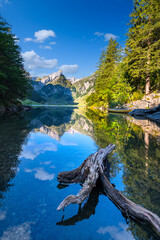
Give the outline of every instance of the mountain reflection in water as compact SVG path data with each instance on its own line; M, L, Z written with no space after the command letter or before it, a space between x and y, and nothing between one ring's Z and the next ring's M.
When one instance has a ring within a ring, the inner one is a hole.
M54 231L59 233L56 239L69 239L69 233L67 238L66 233L67 229L62 229L63 226L72 226L71 233L75 230L75 236L77 230L76 225L84 220L88 219L88 224L91 224L93 218L95 223L94 227L88 230L89 226L84 227L84 232L79 239L84 238L86 231L89 231L86 239L106 239L106 235L111 239L120 239L110 232L113 222L105 226L97 226L100 221L95 212L107 220L107 211L111 211L110 214L118 214L118 219L123 219L123 224L116 225L115 229L121 229L121 234L116 236L129 236L130 239L159 239L150 231L146 230L143 226L131 221L126 225L125 220L117 210L104 209L107 204L113 204L108 200L105 204L106 199L99 188L95 188L91 193L88 199L84 204L78 208L78 213L75 215L75 206L71 205L64 215L54 211L65 195L72 194L72 191L78 192L78 186L72 186L64 187L58 184L56 177L59 171L72 169L79 166L82 161L90 154L98 148L106 147L110 143L116 144L116 150L109 158L107 175L111 182L115 184L117 189L121 190L131 200L145 207L160 216L160 185L159 174L160 152L160 127L147 120L147 128L145 120L134 120L130 117L125 115L117 115L83 109L64 107L60 107L52 108L35 108L29 112L23 113L19 115L4 115L0 117L0 225L3 224L0 233L0 239L6 239L7 233L11 234L11 229L17 229L17 226L29 226L31 233L27 239L42 239L47 236L46 240L54 236ZM23 183L26 188L28 199L23 199L18 189L23 188ZM29 213L25 212L30 208L30 204L37 204L33 214L31 209ZM47 221L44 229L40 228L43 218ZM18 203L20 205L22 213L19 213L16 199L20 199ZM39 194L38 199L32 199L34 194ZM15 213L11 212L12 204L15 209ZM45 188L39 184L41 180ZM130 236L123 233L129 231ZM26 211L22 210L26 204ZM69 161L73 157L74 161ZM14 216L18 216L16 220ZM35 224L39 223L39 227Z

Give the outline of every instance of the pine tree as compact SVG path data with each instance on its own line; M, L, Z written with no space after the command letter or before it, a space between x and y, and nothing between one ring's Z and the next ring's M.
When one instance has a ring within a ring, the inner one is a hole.
M117 62L120 60L120 53L119 46L118 42L117 42L111 38L105 51L103 49L103 51L100 57L99 66L97 73L98 77L97 77L95 86L95 90L97 93L103 91L108 88L112 87L111 80L114 74Z
M128 33L128 37L126 45L126 52L127 56L126 61L128 66L128 70L130 77L131 84L137 88L144 89L145 87L145 93L148 94L150 90L150 84L152 88L159 85L160 79L160 0L134 0L134 9L131 16L130 24L131 26Z
M98 106L107 106L110 99L112 88L114 84L112 80L115 72L116 70L116 64L119 62L120 58L120 51L118 42L117 42L111 38L106 49L104 50L103 51L100 57L98 69L96 73L97 76L95 84L95 92L94 96L91 96L90 99L93 99L94 98L97 103Z
M112 106L122 105L127 102L131 94L132 89L131 88L129 83L127 82L125 74L126 74L125 63L121 62L122 57L121 50L118 43L116 40L110 39L109 43L107 47L102 53L100 57L98 69L96 73L95 92L90 95L86 100L88 106L96 106L100 107L101 106L108 107L108 105Z
M22 57L21 56L21 52L19 47L17 44L17 39L14 34L12 34L10 26L7 23L1 16L0 18L0 104L3 105L17 104L19 100L24 99L26 96L30 87L30 83L25 70L24 70Z

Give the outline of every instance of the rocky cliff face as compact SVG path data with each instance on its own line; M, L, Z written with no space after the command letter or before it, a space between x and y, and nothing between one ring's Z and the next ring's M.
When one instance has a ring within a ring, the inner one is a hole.
M93 91L96 77L94 73L93 75L92 75L89 77L87 77L80 79L79 80L74 82L73 85L76 89L76 90L73 94L74 99L76 99L85 95L87 95L87 94L92 92Z
M47 103L61 104L66 103L72 103L73 101L71 90L68 88L63 87L60 85L55 85L50 84L46 85L41 89L39 93Z
M40 82L44 84L47 84L57 80L59 77L63 76L63 75L62 71L58 71L58 72L53 73L48 76L41 78Z
M57 71L59 72L52 73L51 75L41 78L36 78L38 79L32 81L33 90L31 96L28 97L33 101L44 103L55 104L74 104L74 101L78 98L80 98L91 93L93 90L95 79L95 75L88 77L76 80L75 78L68 79L63 75L62 71Z

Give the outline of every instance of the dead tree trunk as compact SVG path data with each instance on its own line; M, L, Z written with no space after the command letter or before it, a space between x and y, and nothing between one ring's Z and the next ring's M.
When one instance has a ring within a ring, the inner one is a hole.
M160 219L157 215L126 198L122 193L114 188L105 175L105 161L108 154L112 152L116 145L111 144L104 149L100 149L99 151L94 154L90 155L80 166L80 167L72 171L64 172L59 173L58 178L59 183L79 183L83 184L82 188L77 195L71 195L65 198L60 204L57 209L58 210L64 209L67 205L72 204L81 204L85 200L92 190L96 183L99 177L101 182L104 192L110 199L120 210L127 218L131 218L136 221L143 223L149 224L151 226L160 234Z

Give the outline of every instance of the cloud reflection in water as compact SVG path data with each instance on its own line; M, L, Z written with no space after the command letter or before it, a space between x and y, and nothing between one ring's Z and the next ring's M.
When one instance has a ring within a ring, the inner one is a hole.
M23 147L23 150L20 157L22 158L34 160L38 155L45 152L46 151L57 151L57 146L53 143L49 142L43 143L39 143L32 141L31 140L28 144Z
M54 179L55 175L54 173L52 174L49 173L44 170L45 169L41 167L39 168L29 169L25 169L25 172L32 173L30 172L35 172L34 174L35 178L43 181L49 180L50 181Z
M119 226L118 227L114 226L101 227L96 231L99 233L103 235L107 233L109 233L111 237L110 240L134 240L134 239L131 234L131 233L127 231L128 226L127 225L123 223L119 223Z

